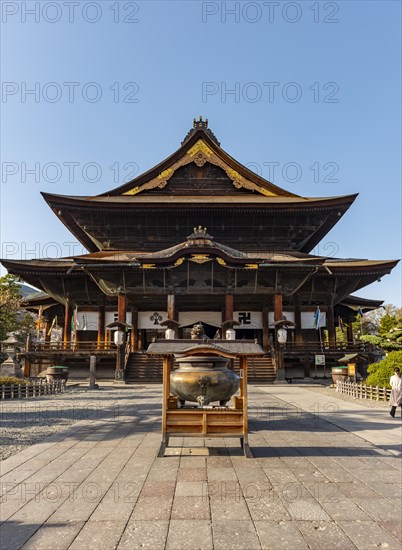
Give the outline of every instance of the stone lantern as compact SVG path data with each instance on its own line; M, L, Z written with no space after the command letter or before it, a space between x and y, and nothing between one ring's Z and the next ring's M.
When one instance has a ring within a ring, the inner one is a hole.
M1 364L0 369L0 376L11 376L21 378L23 377L23 372L19 363L16 357L17 348L21 347L21 344L12 333L7 339L1 342L2 346L2 350L8 355L7 359Z

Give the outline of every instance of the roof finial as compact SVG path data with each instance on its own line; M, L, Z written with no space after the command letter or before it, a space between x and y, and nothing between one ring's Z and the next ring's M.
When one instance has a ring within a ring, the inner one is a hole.
M197 131L202 130L219 146L220 144L216 137L213 133L208 127L208 117L204 121L202 115L199 115L198 119L193 117L193 127L188 133L182 143L182 145L188 141Z
M204 119L206 120L204 122L202 115L200 115L198 120L197 121L194 117L193 122L193 128L200 128L207 129L208 127L208 119Z

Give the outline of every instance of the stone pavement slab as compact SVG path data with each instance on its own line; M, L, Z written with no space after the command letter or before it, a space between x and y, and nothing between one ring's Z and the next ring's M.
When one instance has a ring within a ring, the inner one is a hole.
M6 550L31 549L89 549L94 548L195 550L200 549L310 549L400 548L402 476L401 463L395 453L397 447L395 427L386 419L372 417L342 401L338 409L335 400L329 408L317 393L295 386L249 387L250 444L255 458L245 459L237 438L188 440L175 437L173 454L157 459L160 440L161 386L127 387L123 393L110 387L98 398L116 407L108 420L103 417L88 418L70 425L50 438L25 449L2 463L1 492L1 544ZM203 448L204 456L190 456L189 445ZM376 445L365 436L386 431Z
M390 418L388 409L379 409L353 403L337 398L334 389L334 396L329 396L310 389L304 385L302 387L295 384L285 384L283 385L265 386L260 388L266 393L280 399L284 402L283 414L289 414L289 404L295 405L299 415L303 411L325 419L346 431L354 434L365 440L398 456L402 455L402 433L401 422L399 418Z

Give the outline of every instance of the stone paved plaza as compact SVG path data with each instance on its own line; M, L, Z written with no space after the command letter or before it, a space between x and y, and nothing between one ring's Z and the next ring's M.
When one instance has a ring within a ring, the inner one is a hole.
M1 547L5 549L170 549L196 550L201 549L314 549L318 550L337 549L401 548L401 503L402 481L400 453L401 435L400 419L390 419L387 409L374 409L318 394L308 388L294 385L250 387L250 442L255 459L243 458L238 439L172 439L166 458L156 458L160 440L161 418L161 385L148 385L117 390L112 387L85 394L74 406L79 408L85 399L91 400L93 415L67 426L47 439L26 448L2 462ZM18 415L14 404L4 404L3 413L9 407Z

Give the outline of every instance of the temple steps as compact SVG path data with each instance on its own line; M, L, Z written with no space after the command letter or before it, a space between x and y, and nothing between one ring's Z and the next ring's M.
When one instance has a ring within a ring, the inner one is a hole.
M162 383L163 362L162 358L149 356L143 353L130 353L126 368L126 383ZM249 383L258 384L272 383L275 379L275 368L272 360L268 355L260 358L248 358L248 379ZM235 359L234 369L239 374L239 361Z
M146 354L132 352L130 353L126 367L126 372L125 379L127 383L162 383L163 373L163 359L159 357L153 357Z
M248 382L254 384L260 384L273 383L276 377L275 364L270 356L264 356L262 357L252 357L248 358ZM235 372L239 374L239 361L237 358L234 363L234 368Z

